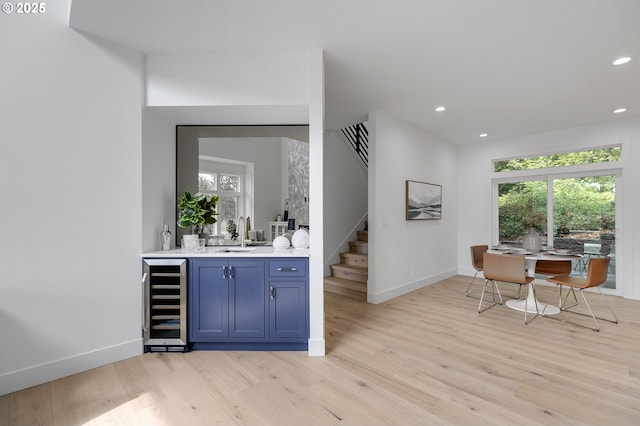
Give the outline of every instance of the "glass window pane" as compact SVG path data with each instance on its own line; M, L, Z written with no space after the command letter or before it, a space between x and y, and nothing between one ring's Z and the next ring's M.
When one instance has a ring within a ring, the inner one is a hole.
M581 276L585 274L590 257L610 256L609 278L604 287L615 289L615 175L573 178L555 179L553 183L554 225L554 248L565 248L584 255L574 271Z
M237 205L238 207L237 197L221 197L219 202L217 206L217 210L219 214L218 219L222 233L226 232L226 226L228 221L231 220L236 221L238 216Z
M589 150L577 152L561 153L551 155L547 155L494 161L494 172L502 172L520 170L530 170L544 168L598 163L616 161L620 160L621 152L621 147L612 147L593 150Z
M220 180L219 185L219 191L239 192L240 184L240 177L235 175L220 174L219 179Z
M199 191L212 191L216 189L215 177L215 173L207 173L199 172L198 177L198 183Z
M502 183L498 185L499 197L498 201L499 213L499 240L501 244L517 245L522 243L524 233L532 226L541 236L542 245L547 243L546 231L547 197L547 181L524 181L526 182Z

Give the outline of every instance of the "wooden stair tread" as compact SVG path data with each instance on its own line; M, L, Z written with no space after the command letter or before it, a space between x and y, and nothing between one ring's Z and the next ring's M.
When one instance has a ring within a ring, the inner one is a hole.
M368 267L364 266L353 265L343 264L333 264L329 266L333 269L337 269L346 270L362 274L368 274Z
M348 244L351 252L362 253L367 253L368 251L368 242L366 241L350 241Z
M349 243L350 245L361 246L368 246L368 241L350 241Z
M324 277L325 284L329 283L332 284L336 284L354 291L358 291L366 293L367 291L367 287L366 283L330 276Z
M368 253L348 252L342 252L341 251L340 256L355 258L364 258L368 259Z
M365 301L367 300L368 262L368 233L366 225L364 230L357 230L357 240L348 242L349 251L340 253L340 263L330 265L331 275L324 278L324 290L328 292L337 294Z
M367 300L367 287L366 283L354 281L346 279L330 276L324 278L324 291L330 293L337 294L366 302Z

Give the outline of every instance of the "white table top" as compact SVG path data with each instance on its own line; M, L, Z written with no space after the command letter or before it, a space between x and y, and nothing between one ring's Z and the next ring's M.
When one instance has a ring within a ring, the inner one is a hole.
M573 253L569 254L559 254L552 250L547 250L536 253L529 252L521 253L516 252L512 253L507 249L502 249L490 248L488 252L496 254L524 255L526 259L531 260L546 260L557 261L566 260L577 259L582 257L582 255Z

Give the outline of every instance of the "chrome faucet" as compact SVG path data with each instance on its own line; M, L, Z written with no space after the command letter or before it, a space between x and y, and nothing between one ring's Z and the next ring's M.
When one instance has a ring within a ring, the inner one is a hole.
M245 227L246 225L242 216L239 216L237 220L237 228L236 232L239 234L240 240L241 248L245 248ZM242 230L239 229L242 228Z

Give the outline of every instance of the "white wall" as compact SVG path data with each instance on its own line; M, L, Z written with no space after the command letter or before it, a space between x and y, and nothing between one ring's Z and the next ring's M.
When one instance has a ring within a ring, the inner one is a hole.
M337 131L325 131L324 156L325 161L324 180L325 191L324 198L325 203L324 220L325 225L324 236L324 272L327 276L330 272L329 265L339 263L339 252L348 251L348 242L356 239L356 230L363 230L362 221L367 216L368 206L368 173L359 162L350 146Z
M0 26L2 30L0 80L0 221L2 225L0 302L0 395L141 353L140 312L141 156L142 59L139 54L88 38L66 27L67 2L47 2L47 13L39 15L0 14Z
M456 258L458 233L457 178L456 152L455 147L381 112L373 112L369 118L370 152L369 161L369 265L368 300L373 303L378 303L457 274ZM441 185L443 192L442 220L405 221L405 180L412 180Z
M215 54L151 55L147 57L147 106L232 106L263 105L308 105L309 93L309 59L306 53L295 52L278 54Z
M637 145L640 140L640 119L636 118L607 123L568 129L506 140L458 146L459 191L459 208L458 226L459 230L458 261L460 274L473 275L474 271L470 263L469 247L473 244L492 244L492 211L493 207L491 175L493 159L578 150L621 143L623 162L623 186L616 188L617 200L617 207L622 209L622 223L616 223L618 240L616 250L618 268L618 285L625 297L640 299L640 226L636 223L640 209L640 170L640 149Z
M171 125L149 108L143 108L142 124L142 251L160 250L161 246L160 234L164 224L168 224L172 235L171 246L176 247L175 186L175 170L176 166L175 147L175 126Z

